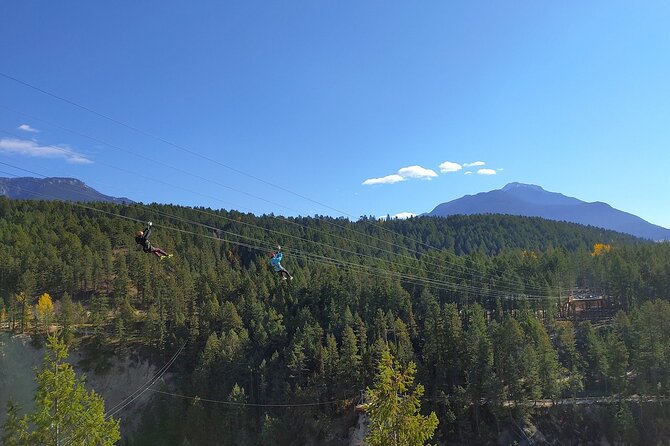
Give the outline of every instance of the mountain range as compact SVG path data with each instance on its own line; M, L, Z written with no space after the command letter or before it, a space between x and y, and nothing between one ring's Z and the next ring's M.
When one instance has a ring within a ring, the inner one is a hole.
M474 214L503 214L540 217L552 220L563 221L599 227L633 235L643 238L654 240L670 240L670 230L648 222L637 216L614 208L603 202L587 202L558 193L547 191L540 186L515 182L508 184L501 189L466 196L437 205L432 211L424 215L443 217L459 214L467 215Z
M537 185L514 182L508 184L501 189L466 196L440 204L424 216L446 217L451 215L492 214L502 214L537 217L599 227L652 240L670 240L670 230L648 222L637 216L614 208L603 202L587 202L555 192L550 192ZM44 178L20 177L22 178L0 178L0 196L5 196L11 199L34 199L76 201L83 202L108 202L120 204L134 203L131 199L113 197L101 193L77 179L56 177Z
M51 177L42 179L29 177L22 177L18 178L0 178L0 196L5 196L11 199L56 200L84 202L108 202L120 204L134 203L128 198L118 198L105 195L90 187L78 179L70 178Z

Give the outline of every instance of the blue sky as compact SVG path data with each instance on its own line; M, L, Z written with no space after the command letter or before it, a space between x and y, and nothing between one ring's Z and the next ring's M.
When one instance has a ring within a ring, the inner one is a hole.
M588 201L602 201L670 228L670 180L670 87L670 3L665 1L465 2L322 1L287 2L175 2L171 1L63 2L8 0L0 8L0 71L59 95L224 164L355 216L427 212L440 202L501 187L512 181L527 182ZM165 202L287 214L338 214L278 188L258 181L0 77L0 132L0 160L52 176L74 176L107 194L149 202ZM454 169L480 160L484 165Z

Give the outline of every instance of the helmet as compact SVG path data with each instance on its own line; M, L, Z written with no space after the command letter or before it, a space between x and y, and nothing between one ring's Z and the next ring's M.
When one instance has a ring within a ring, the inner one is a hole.
M140 237L142 237L144 234L142 230L138 230L137 232L137 236Z

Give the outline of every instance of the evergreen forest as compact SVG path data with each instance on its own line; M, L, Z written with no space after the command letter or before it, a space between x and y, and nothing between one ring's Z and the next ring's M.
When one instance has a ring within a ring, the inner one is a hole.
M0 328L11 333L28 333L38 342L45 343L49 333L57 333L71 349L84 349L109 358L126 350L148 356L160 368L173 357L168 380L154 386L155 393L134 434L125 435L123 413L120 417L121 445L348 445L348 431L366 411L373 420L386 417L396 409L385 404L385 384L406 380L417 391L406 400L422 414L425 433L399 444L490 444L498 441L529 442L527 426L532 425L566 445L603 437L621 444L645 444L669 441L668 410L663 404L670 391L670 246L592 227L525 217L483 215L395 220L364 217L354 221L323 216L292 218L166 205L117 205L0 199ZM142 251L133 238L149 219L154 223L150 241L174 256L163 260ZM569 296L579 289L601 298L600 307L570 312ZM294 280L284 280L268 266L269 254L280 244L284 253L283 264ZM595 425L582 406L590 400L598 402L602 415ZM387 444L375 434L369 437L370 444Z

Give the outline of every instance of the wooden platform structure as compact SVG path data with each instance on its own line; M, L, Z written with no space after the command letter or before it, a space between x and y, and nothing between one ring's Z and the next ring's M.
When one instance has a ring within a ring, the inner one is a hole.
M614 310L611 298L608 296L601 295L585 289L574 289L571 293L565 305L565 315L569 318L573 318L604 315L610 313Z

